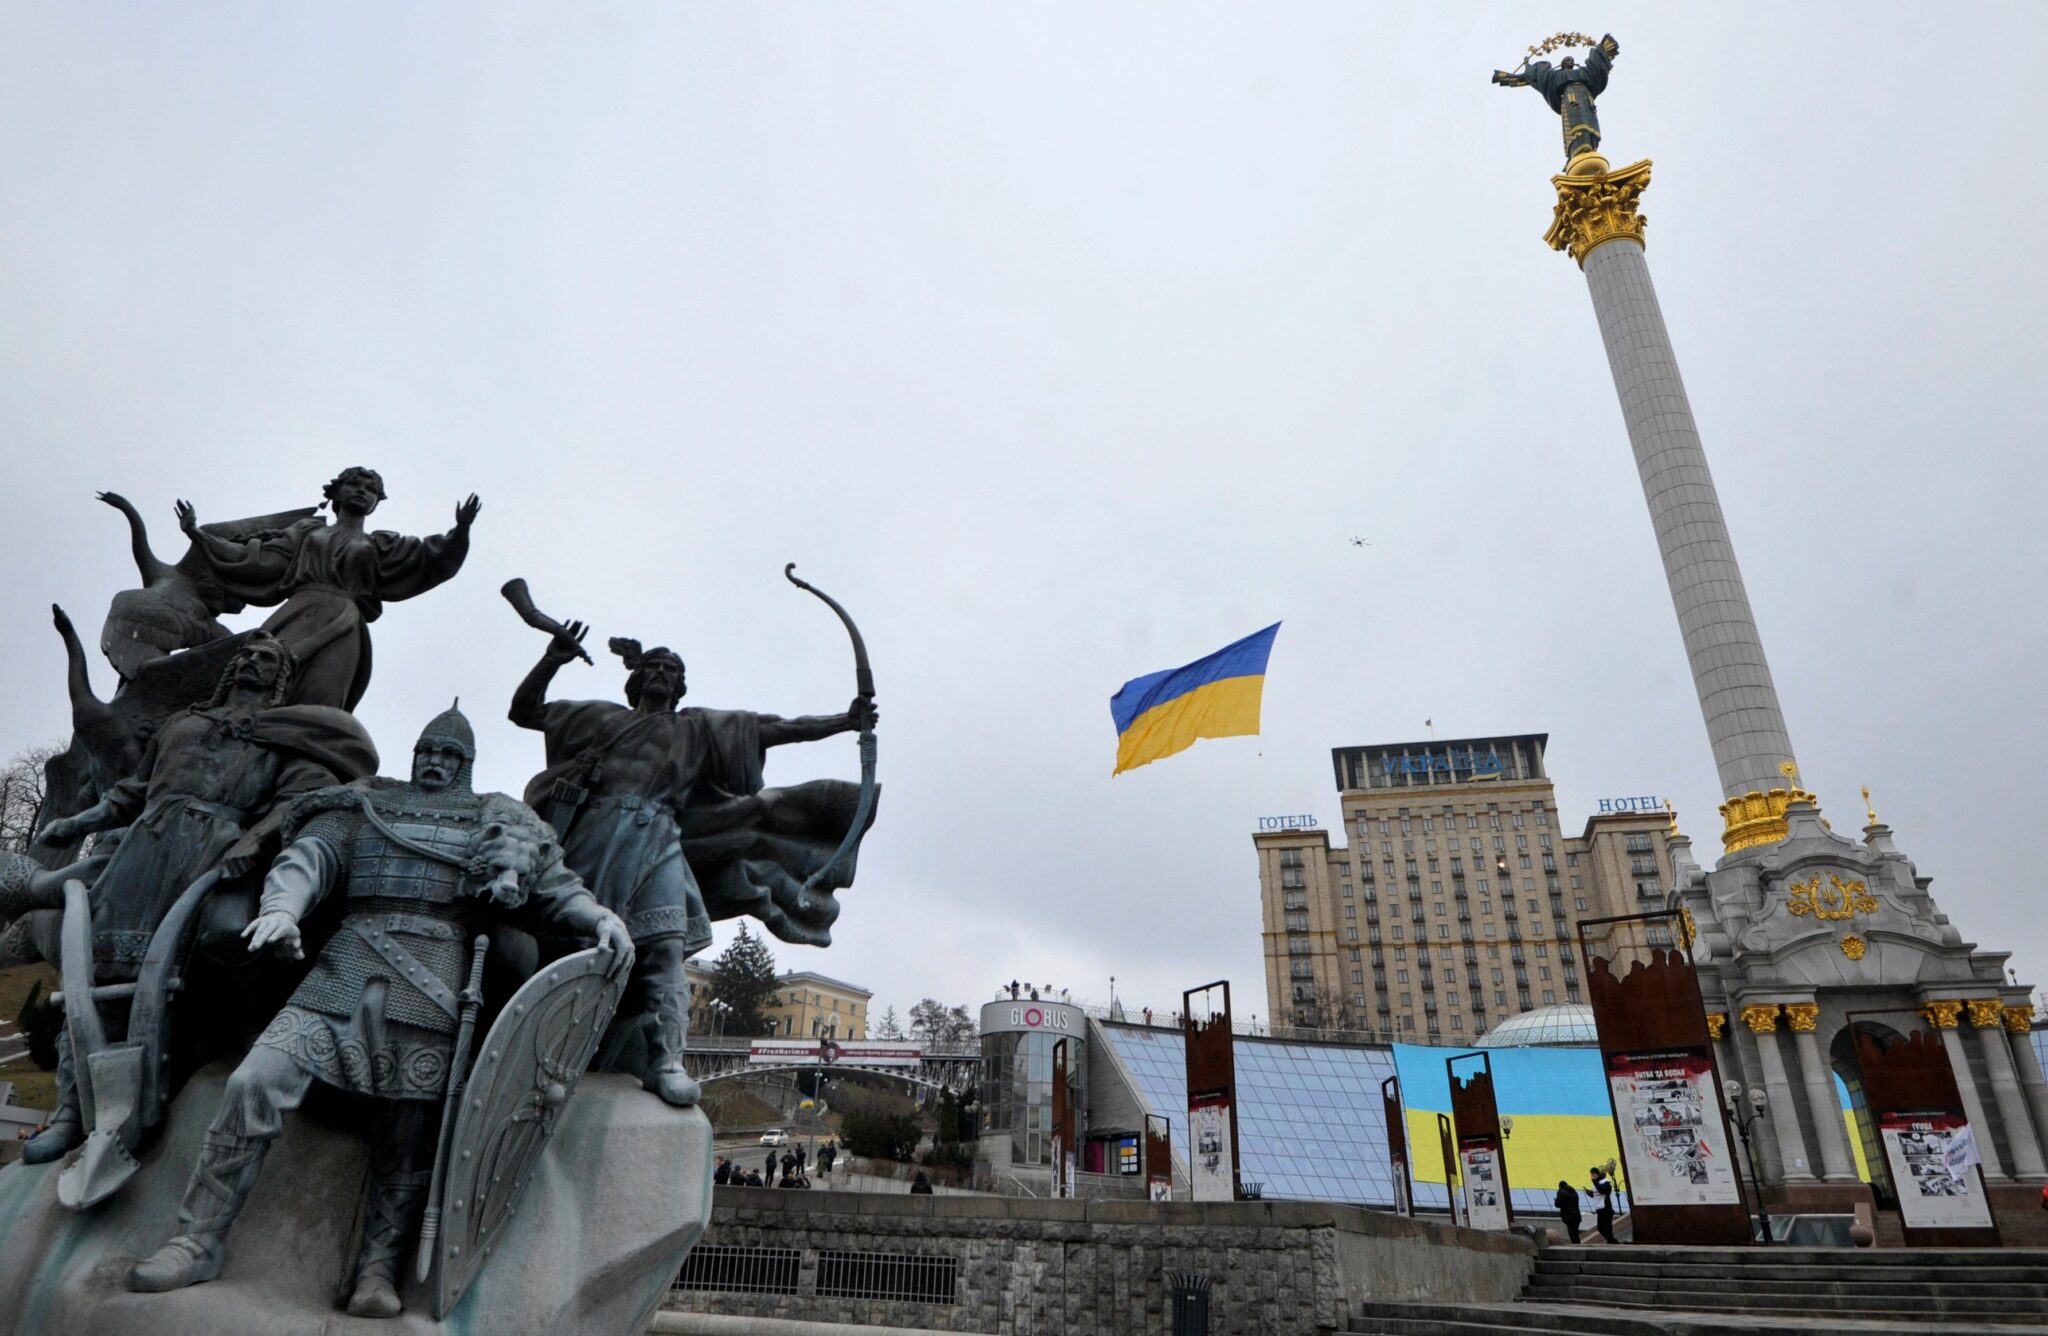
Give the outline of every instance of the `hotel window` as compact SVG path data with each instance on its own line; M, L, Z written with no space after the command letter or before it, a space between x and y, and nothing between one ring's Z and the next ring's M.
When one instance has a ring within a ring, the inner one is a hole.
M1496 990L1494 995L1495 997L1495 1005L1504 1007L1506 1004L1506 995L1504 990Z
M1471 830L1475 830L1479 828L1478 817L1476 813L1468 813L1466 817L1466 829Z
M1485 937L1492 938L1496 936L1495 924L1488 922L1483 925L1483 933Z
M1349 951L1349 959L1353 961L1357 961L1361 959L1361 951L1357 948L1351 948Z
M1346 928L1346 941L1358 941L1358 929L1354 926Z
M1519 811L1512 813L1512 825L1518 829L1522 828L1524 823L1523 813Z
M1425 816L1423 820L1423 826L1425 834L1434 833L1436 828L1434 818Z
M1437 936L1440 940L1448 938L1449 934L1448 924L1437 924Z
M1344 907L1344 917L1347 919L1356 919L1356 907L1352 905L1348 905Z
M1408 970L1397 970L1396 983L1405 984L1410 981L1410 976Z
M1549 824L1549 814L1547 809L1538 809L1536 816L1536 825L1540 828L1547 828Z
M1578 853L1567 853L1567 866L1573 868L1578 866Z
M1575 898L1575 907L1578 912L1583 913L1588 912L1588 904L1586 898L1581 896Z

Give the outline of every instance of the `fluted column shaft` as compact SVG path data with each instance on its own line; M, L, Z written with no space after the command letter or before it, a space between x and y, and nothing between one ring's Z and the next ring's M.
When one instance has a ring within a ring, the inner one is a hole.
M1977 1027L1977 1036L1985 1058L1987 1074L2005 1131L2014 1176L2031 1181L2048 1180L2048 1166L2044 1166L2041 1149L2026 1100L2021 1091L1998 1007L1993 1003L1981 1017L1976 1006L1971 1007L1971 1020Z
M1800 1183L1813 1181L1816 1176L1811 1171L1791 1087L1778 1045L1775 1018L1752 1020L1747 1007L1744 1018L1754 1033L1768 1099L1767 1114L1780 1155L1781 1182Z
M1824 1181L1854 1183L1858 1180L1838 1100L1835 1094L1832 1070L1822 1059L1814 1031L1815 1015L1793 1016L1795 1007L1787 1007L1808 1105L1820 1145ZM1817 1013L1817 1004L1805 1004Z
M2010 1043L2020 1085L2032 1110L2039 1135L2048 1139L2048 1077L2044 1077L2042 1066L2032 1043L2030 1033L2024 1030L2010 1031ZM2030 1007L2025 1010L2030 1019L2031 1011Z
M1956 1080L1967 1118L1971 1125L1985 1178L2002 1180L2008 1177L1996 1149L1989 1124L1959 1031L1952 1025L1937 1025Z
M1623 236L1594 246L1583 265L1658 542L1725 797L1785 786L1782 766L1794 757L1756 624L1640 242Z

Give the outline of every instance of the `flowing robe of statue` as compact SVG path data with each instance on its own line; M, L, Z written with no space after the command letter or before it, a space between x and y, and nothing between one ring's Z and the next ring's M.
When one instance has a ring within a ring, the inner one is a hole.
M710 942L709 921L751 914L783 941L826 946L840 908L832 893L852 883L855 860L853 851L806 893L802 882L824 865L848 832L857 806L859 785L826 779L773 789L765 789L763 725L781 723L777 716L741 711L686 708L641 727L661 730L666 756L659 781L634 795L598 796L578 807L563 837L566 857L601 901L624 917L637 943L646 935L679 934L694 951ZM581 786L594 752L601 768L607 741L636 723L632 707L607 701L554 701L544 707L547 768L528 785L526 801L548 816L558 781ZM612 746L647 746L643 739L626 734Z
M417 539L387 531L355 531L315 517L257 537L239 541L200 529L193 543L212 578L231 596L253 606L278 606L263 626L291 649L301 665L293 696L297 702L355 708L368 685L372 663L368 624L380 617L384 603L412 598L445 583L459 571L468 552L468 528L460 526L444 534Z
M172 717L147 746L139 775L116 784L105 800L111 821L128 829L93 889L95 962L103 980L132 978L165 911L193 880L220 860L251 824L283 799L374 773L378 758L372 741L351 714L321 706L280 706L237 718L218 708L195 707Z
M1605 91L1613 60L1606 45L1613 40L1605 37L1602 44L1591 49L1584 64L1553 65L1547 61L1535 61L1516 74L1495 73L1494 82L1507 86L1528 86L1536 89L1553 111L1560 116L1566 160L1598 149L1601 137L1596 108L1596 98Z

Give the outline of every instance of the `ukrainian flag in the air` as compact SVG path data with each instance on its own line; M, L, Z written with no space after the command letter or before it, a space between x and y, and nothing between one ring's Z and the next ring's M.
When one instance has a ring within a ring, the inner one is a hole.
M1272 644L1281 624L1277 623L1183 667L1160 671L1127 682L1111 700L1111 709L1120 738L1115 774L1181 752L1200 739L1258 734L1263 683Z

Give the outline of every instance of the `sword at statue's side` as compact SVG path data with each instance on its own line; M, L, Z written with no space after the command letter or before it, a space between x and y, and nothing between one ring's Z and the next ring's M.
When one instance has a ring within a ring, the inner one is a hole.
M876 733L871 725L860 728L858 743L862 769L860 791L853 820L840 846L802 885L800 894L809 892L826 874L837 865L860 839L873 810L877 756ZM852 618L836 600L794 574L795 562L786 563L785 576L792 584L813 594L834 611L849 633L855 657L857 698L873 703L875 686L863 638Z
M421 1223L415 1273L418 1280L424 1282L430 1273L441 1221L443 1199L448 1169L447 1156L470 1063L470 1054L482 998L482 979L489 947L489 937L481 934L474 939L472 961L467 983L462 993L460 1019L453 1053L428 1201Z

